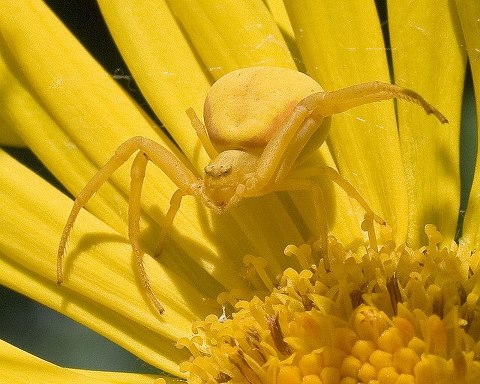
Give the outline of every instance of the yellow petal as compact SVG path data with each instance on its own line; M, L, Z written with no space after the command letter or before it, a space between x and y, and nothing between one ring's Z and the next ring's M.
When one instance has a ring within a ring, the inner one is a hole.
M256 0L248 0L240 2L233 0L226 0L219 2L214 2L207 0L195 2L172 0L168 2L172 11L187 33L191 42L211 76L216 79L229 72L238 68L256 65L273 66L292 68L294 64L282 35L263 2Z
M376 9L373 2L367 0L348 4L341 1L292 1L286 1L286 5L307 72L311 75L328 91L367 81L377 80L389 82L389 76L384 44ZM407 203L403 180L403 168L401 160L393 102L383 102L379 104L363 106L333 117L329 140L329 146L340 171L358 190L378 214L382 215L395 230L397 241L401 242L406 236Z
M1 122L1 115L0 117L0 145L4 146L21 147L25 147L25 145L21 139L15 132L15 131L10 129Z
M409 200L409 228L408 241L411 246L418 246L422 240L423 227L427 223L434 223L447 241L454 239L459 208L460 194L459 165L459 140L461 107L466 59L464 50L457 39L461 33L454 10L449 0L412 2L407 6L404 1L393 0L388 2L389 26L393 60L395 83L415 90L436 107L448 118L450 124L442 126L433 117L425 115L423 111L413 106L402 103L398 103L398 111L401 142Z
M457 0L456 3L468 55L473 81L475 91L477 131L480 123L480 48L478 44L480 40L480 2L473 1ZM467 242L470 247L479 249L480 245L480 166L478 158L478 150L477 152L477 161L473 183L468 202L467 210L465 216L462 240ZM478 136L477 148L480 147L480 136Z
M208 158L204 152L185 112L187 108L192 107L198 112L202 112L203 102L210 86L210 82L170 11L165 1L154 1L136 0L127 2L99 0L99 4L104 18L121 53L143 94L159 118L172 136L193 163L201 170Z
M68 383L102 384L106 383L125 384L134 382L141 384L153 384L157 378L150 375L126 373L103 373L91 371L87 371L73 370L59 367L43 360L0 340L0 381L4 383L17 384L23 384L27 382L32 384L55 383L61 384Z
M294 39L294 34L292 26L286 10L284 2L280 0L267 0L264 1L283 35L291 50L292 48L289 43L291 43Z
M103 380L113 384L129 384L133 383L146 384L150 383L153 384L178 384L180 379L170 376L156 375L142 374L119 372L114 372L94 371L75 369L71 369L71 371L90 377Z

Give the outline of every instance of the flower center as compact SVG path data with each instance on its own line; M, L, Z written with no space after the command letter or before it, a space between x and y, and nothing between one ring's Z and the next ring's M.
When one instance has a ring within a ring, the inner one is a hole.
M247 256L244 261L256 274L256 290L250 299L236 302L232 315L219 317L211 315L193 325L193 337L180 339L177 346L188 348L193 356L180 367L188 372L190 383L275 383L279 384L362 383L405 383L478 382L480 375L480 315L478 272L480 252L473 253L454 242L449 248L439 248L442 237L433 224L425 227L429 245L415 250L404 245L398 246L392 241L388 228L383 228L378 240L371 220L366 220L362 226L369 234L369 245L355 251L347 250L331 236L329 242L330 269L326 271L322 263L312 265L312 246L305 244L298 247L289 244L284 254L296 257L303 270L288 268L277 283L269 276L267 266L262 258ZM227 306L234 295L228 292L222 296Z

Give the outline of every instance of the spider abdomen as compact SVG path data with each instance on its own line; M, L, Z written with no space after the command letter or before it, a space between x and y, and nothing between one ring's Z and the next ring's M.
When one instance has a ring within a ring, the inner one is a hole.
M234 71L224 76L214 83L206 99L204 107L204 120L211 141L216 150L220 152L230 149L240 149L260 154L276 132L284 120L289 117L299 101L311 94L324 91L317 82L308 76L295 70L271 67L252 67Z

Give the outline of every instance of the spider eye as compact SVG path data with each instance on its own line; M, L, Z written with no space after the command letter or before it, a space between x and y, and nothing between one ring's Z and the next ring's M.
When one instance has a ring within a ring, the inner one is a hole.
M232 169L232 165L231 164L223 165L218 165L208 164L204 169L205 173L210 176L214 178L225 176L231 173Z

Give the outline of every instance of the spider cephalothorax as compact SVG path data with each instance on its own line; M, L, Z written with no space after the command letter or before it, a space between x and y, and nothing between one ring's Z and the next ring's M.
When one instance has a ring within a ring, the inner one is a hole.
M302 73L290 69L271 67L251 67L232 72L219 79L212 87L205 101L203 124L191 107L187 112L202 144L211 159L202 178L197 177L178 159L169 151L159 144L145 137L134 137L121 144L113 156L87 184L77 197L63 232L58 250L57 279L60 284L63 280L63 259L69 234L80 210L110 175L137 151L132 167L132 190L141 191L147 163L151 161L165 173L178 188L172 197L160 237L162 243L172 223L183 196L190 195L198 198L208 207L221 214L245 198L250 198L278 191L307 190L312 192L317 226L317 233L322 247L325 266L328 270L327 239L328 230L324 212L322 192L313 177L321 175L329 178L340 186L379 222L384 221L374 214L369 206L353 187L331 167L303 167L301 160L324 142L328 134L328 124L321 124L325 118L363 104L394 98L402 99L421 105L427 113L433 114L443 123L447 122L445 117L415 92L390 84L378 82L365 83L326 93L313 79ZM141 249L139 245L140 195L139 191L129 202L129 235L141 280L152 303L161 314L164 308L153 292L143 265Z
M218 154L204 169L205 173L203 179L204 186L203 190L204 194L204 199L216 210L221 213L238 203L240 200L239 198L245 190L245 184L256 168L258 162L259 156L250 153L243 150L227 150Z

